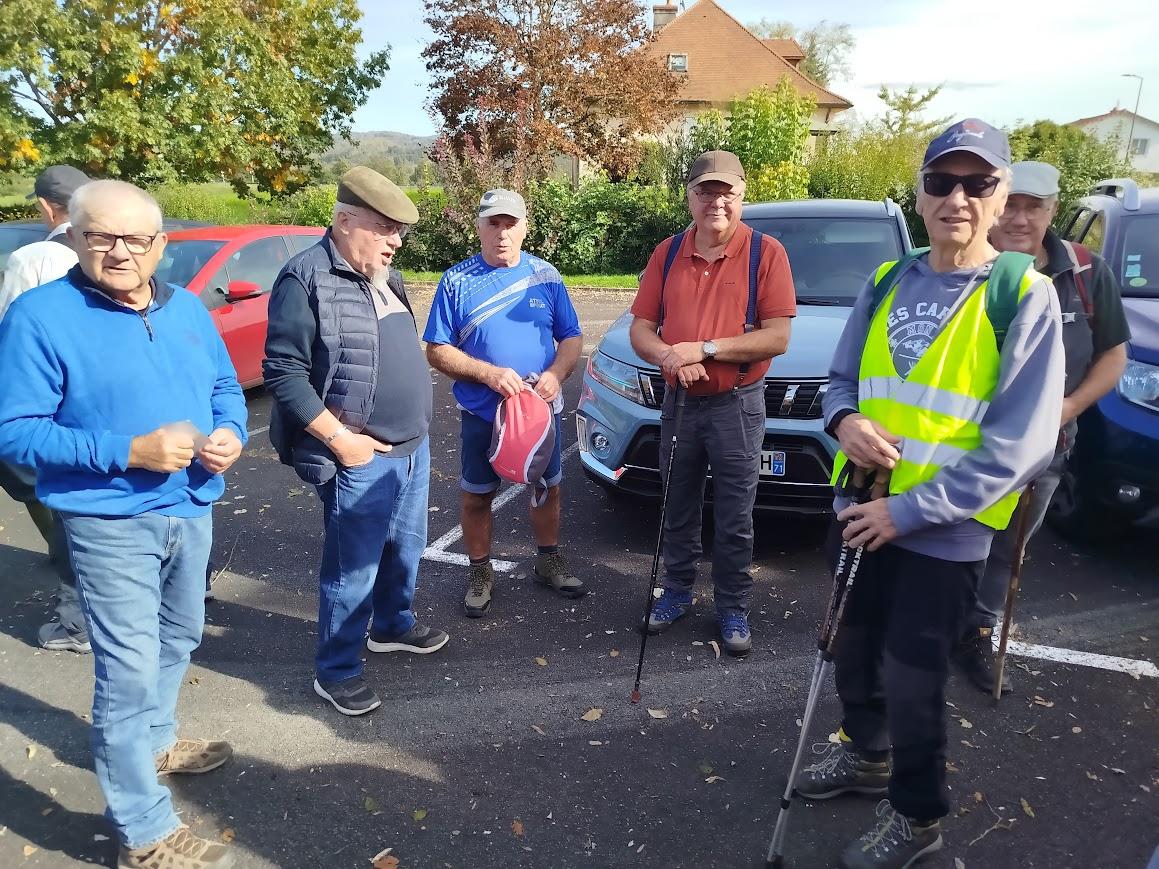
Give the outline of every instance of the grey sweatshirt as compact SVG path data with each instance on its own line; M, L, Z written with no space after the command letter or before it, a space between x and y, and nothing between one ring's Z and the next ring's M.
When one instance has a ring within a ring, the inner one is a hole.
M980 423L982 442L979 447L941 469L934 478L888 500L891 517L899 535L893 544L912 551L951 561L977 561L988 557L993 530L971 518L1036 477L1053 459L1059 427L1065 370L1059 302L1050 280L1044 276L1027 291L1008 330L1002 350L999 382ZM924 256L905 271L898 283L889 315L888 330L892 356L899 375L905 378L968 290L973 290L987 277L990 267L935 273ZM873 288L872 278L858 297L831 362L830 386L822 402L827 427L831 430L834 418L858 409L859 366L868 330ZM836 498L835 510L843 509L849 502Z

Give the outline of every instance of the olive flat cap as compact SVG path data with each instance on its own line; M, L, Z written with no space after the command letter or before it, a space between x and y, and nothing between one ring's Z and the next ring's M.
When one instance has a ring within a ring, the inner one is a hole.
M365 166L356 166L347 171L341 178L338 185L337 201L346 204L371 209L394 221L405 224L412 225L418 222L419 214L415 205L401 189L386 177Z

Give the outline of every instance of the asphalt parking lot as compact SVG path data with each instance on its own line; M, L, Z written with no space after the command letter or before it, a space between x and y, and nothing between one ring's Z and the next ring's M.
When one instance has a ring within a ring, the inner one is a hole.
M445 380L437 376L429 519L431 548L421 573L416 607L422 619L450 631L451 644L433 656L370 655L367 675L385 701L377 712L353 721L338 715L310 691L321 533L318 498L274 457L265 434L271 400L261 389L249 394L251 441L216 512L215 561L223 571L180 703L183 734L230 739L236 758L213 775L169 782L184 818L198 833L232 838L242 867L365 867L386 847L404 869L459 867L761 867L802 712L828 580L820 554L823 523L765 516L757 524L752 656L741 662L717 656L711 592L704 584L694 615L650 643L640 706L629 704L639 638L634 629L647 585L657 523L656 504L614 501L582 477L574 448L566 453L564 543L592 594L566 602L528 580L535 551L525 519L527 492L518 493L496 512L494 555L515 565L500 580L488 616L470 621L460 613L465 571L457 537L458 417ZM1159 839L1159 542L1138 534L1101 549L1074 545L1045 530L1031 546L1018 613L1023 655L1012 658L1015 691L996 706L957 677L949 685L949 766L954 812L945 822L946 848L923 866L942 867L1144 867ZM0 497L0 850L2 867L114 865L116 856L87 746L93 659L35 648L54 582L40 539L20 507ZM873 817L873 801L853 799L795 808L789 839L791 866L826 868ZM576 297L590 350L631 296L598 292ZM818 717L817 742L835 728L836 705L830 688ZM569 412L578 400L579 375L566 385ZM415 293L421 326L430 293ZM574 427L564 428L564 447L575 445Z

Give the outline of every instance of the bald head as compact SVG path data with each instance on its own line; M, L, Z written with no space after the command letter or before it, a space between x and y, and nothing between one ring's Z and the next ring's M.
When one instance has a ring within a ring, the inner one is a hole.
M108 219L123 221L127 220L137 225L137 230L153 234L160 231L162 224L162 214L159 204L149 193L130 183L117 180L96 180L79 187L72 195L68 203L69 219L72 224L83 229L94 222L102 222Z

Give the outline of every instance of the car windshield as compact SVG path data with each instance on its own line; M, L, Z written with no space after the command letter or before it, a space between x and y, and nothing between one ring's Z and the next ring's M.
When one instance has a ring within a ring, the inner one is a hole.
M851 306L873 271L884 262L898 259L902 253L897 223L890 219L866 219L831 217L774 217L745 220L753 228L776 238L786 248L799 303Z
M226 241L214 240L190 239L188 240L170 240L156 271L156 280L161 283L171 283L185 288L211 258L225 245Z
M1149 297L1159 297L1159 214L1140 214L1124 221L1124 239L1118 277L1124 296Z

